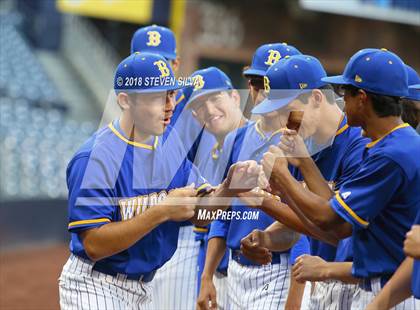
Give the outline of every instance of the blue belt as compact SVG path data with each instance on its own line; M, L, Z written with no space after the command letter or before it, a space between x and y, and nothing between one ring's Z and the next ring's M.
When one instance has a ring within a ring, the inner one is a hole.
M232 250L232 259L238 263L242 265L249 266L260 266L260 264L254 262L245 257L239 250ZM280 264L281 262L281 255L280 253L272 252L272 259L271 264Z
M127 279L138 281L141 281L146 283L152 281L155 275L156 271L157 270L148 273L132 275L122 274L122 275L127 277ZM109 269L97 264L95 264L92 269L102 273L116 277L117 276L122 273L115 272L110 270Z

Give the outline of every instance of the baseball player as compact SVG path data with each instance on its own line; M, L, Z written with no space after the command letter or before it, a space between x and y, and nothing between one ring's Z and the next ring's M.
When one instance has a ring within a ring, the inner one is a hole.
M177 250L171 260L162 267L157 273L154 279L155 284L154 289L153 307L157 309L192 309L195 307L196 297L197 276L196 269L198 253L200 246L200 242L195 237L192 226L190 221L185 221L181 225ZM133 35L131 43L131 53L138 52L151 52L163 56L170 64L172 69L176 73L180 65L180 58L177 54L175 34L169 29L162 26L153 25L138 29ZM186 150L190 150L187 157L193 162L197 146L194 142L201 136L202 127L192 115L190 110L184 109L186 103L192 90L190 86L185 86L177 91L176 97L175 106L170 122L164 133L162 138L164 141L171 138L172 129L175 129L177 134L183 143Z
M70 249L72 254L64 267L59 280L61 309L145 309L149 305L152 291L151 282L157 269L170 259L177 247L180 222L189 219L200 225L209 221L197 221L196 212L204 208L215 209L211 207L195 207L197 194L207 195L208 184L191 162L185 161L181 142L174 138L163 144L161 138L165 128L169 124L174 104L174 90L179 87L169 65L163 57L148 53L135 53L122 61L117 68L114 80L114 85L118 103L122 111L121 117L97 132L82 146L69 163L67 171L67 182L69 190L69 221L68 228L71 233ZM233 167L226 180L212 193L212 197L230 197L241 191L240 186L253 188L260 168L250 161Z
M303 120L298 131L302 138L317 145L316 149L320 149L324 145L321 151L317 152L310 157L308 151L304 145L299 146L304 148L297 154L292 154L297 158L289 158L289 163L298 168L291 171L298 180L304 180L308 189L326 197L330 197L333 189L339 188L344 181L358 168L367 139L361 137L361 130L357 128L350 128L347 124L347 119L335 102L331 86L320 79L326 77L326 73L320 62L316 58L306 55L296 55L281 60L268 70L266 76L269 91L268 98L254 108L253 113L269 113L278 110L282 117L287 119L295 111L303 111ZM318 240L319 228L315 233L309 229L307 218L303 220L287 207L278 208L278 201L266 199L260 208L281 222L298 231L312 236L311 241L311 254L332 262L352 262L351 248L348 247L348 240L343 242L337 247ZM352 298L356 290L356 285L347 285L340 281L326 281L315 284L310 300L309 309L321 308L326 309L351 309ZM320 173L318 179L307 173L311 166L316 166ZM286 130L281 145L289 141L290 133ZM320 188L320 184L330 184L325 188ZM243 242L245 254L247 243ZM316 225L312 223L311 228ZM296 269L298 263L293 267Z
M305 281L311 281L340 280L352 282L358 282L358 279L353 277L351 274L352 267L352 263L345 262L343 263L336 263L338 262L331 263L324 260L320 257L307 255L300 258L295 266L294 271L296 274L297 279ZM403 107L402 120L410 124L414 128L418 127L418 117L419 113L416 105L420 100L420 92L417 92L413 89L409 89L409 95L403 99ZM406 66L408 77L408 84L413 85L420 82L420 78L414 69L407 65Z
M231 81L227 75L219 69L214 67L210 67L205 69L199 70L192 74L193 79L197 82L194 87L187 108L192 110L193 115L205 129L202 135L195 159L194 163L197 167L202 175L208 180L210 184L216 185L222 181L223 175L218 168L221 153L224 140L227 134L237 128L245 126L248 122L243 116L240 107L240 97L238 92L233 89ZM216 271L213 279L217 293L218 309L229 309L228 301L227 276L228 256L229 252L227 250L224 256ZM204 266L207 246L208 227L195 227L196 237L201 243L198 262L198 293L200 295L201 277ZM205 301L198 298L199 305Z
M404 259L403 246L404 237L413 223L420 206L420 202L417 192L420 185L420 164L415 154L420 147L420 137L409 125L401 121L401 108L398 98L408 96L407 74L404 64L398 56L384 49L363 49L351 57L342 75L321 79L325 82L343 85L346 112L349 126L362 126L365 135L372 140L365 148L360 166L341 186L330 200L312 192L303 190L287 169L287 160L278 157L275 161L273 171L276 180L270 186L282 188L295 204L291 205L297 212L301 212L321 229L341 239L352 236L353 258L352 275L361 280L359 285L360 289L356 302L359 309L364 309L373 299L397 269ZM395 309L416 309L419 305L412 297L397 305ZM267 154L266 168L273 164L273 154ZM281 150L272 150L278 154Z
M229 301L233 309L240 309L247 308L251 309L284 307L289 289L290 253L289 249L296 241L296 235L283 228L283 233L290 238L278 252L274 254L272 264L263 266L254 263L246 259L240 252L240 240L254 229L268 226L273 222L272 218L260 211L258 220L239 219L225 220L218 220L211 224L206 262L202 279L202 292L205 296L200 296L205 302L199 306L206 309L208 301L213 308L215 303L212 280L215 269L224 252L227 245L231 252L228 270ZM220 161L228 167L234 162L248 158L252 158L258 161L270 145L279 141L279 129L281 125L277 116L272 114L258 121L229 134L225 140L222 153L227 162ZM262 76L267 68L284 56L297 50L285 44L271 44L258 48L250 68L243 73L255 76ZM232 211L244 213L253 209L238 201L232 205ZM260 96L258 92L253 93L251 88L251 95L258 103ZM252 82L248 85L253 86Z

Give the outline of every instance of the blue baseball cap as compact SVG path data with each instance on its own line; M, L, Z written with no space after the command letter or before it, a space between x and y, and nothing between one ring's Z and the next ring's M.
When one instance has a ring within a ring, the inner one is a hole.
M407 73L403 61L395 54L385 49L379 49L367 48L359 51L351 57L344 70L342 75L323 78L323 81L333 84L352 85L356 87L376 94L399 97L408 96L408 88Z
M265 91L268 97L252 109L252 113L257 114L265 114L282 108L298 97L299 95L321 87L327 85L321 79L326 77L326 73L322 65L317 58L309 55L296 55L292 56L287 56L269 68L264 78Z
M248 69L243 72L244 76L249 75L264 76L268 68L285 56L289 56L301 54L296 48L286 43L272 43L268 44L265 44L259 47L254 53L251 65Z
M193 101L197 99L202 96L221 91L233 89L232 83L230 79L223 71L216 67L211 67L196 71L191 75L193 82L192 88L192 92L188 101L187 104L188 105Z
M182 86L175 77L170 65L165 58L159 55L151 53L142 53L136 52L124 59L118 66L115 73L114 82L114 88L116 92L134 92L139 93L156 92L174 90L181 88Z
M168 28L161 26L153 25L138 29L134 34L131 41L131 53L138 52L147 52L156 53L164 57L169 60L173 60L176 59L176 41L174 33Z
M416 71L411 67L408 65L406 65L407 75L408 73L409 96L408 96L404 98L417 101L420 101L420 92L411 86L420 85L420 78Z

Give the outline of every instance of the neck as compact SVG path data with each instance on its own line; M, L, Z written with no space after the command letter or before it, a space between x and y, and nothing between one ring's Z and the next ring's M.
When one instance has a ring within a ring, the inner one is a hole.
M329 141L333 137L334 137L336 132L339 128L341 122L344 116L342 110L335 104L324 103L323 107L325 108L321 111L322 119L323 124L318 129L314 135L315 142L320 145L325 143Z
M132 119L123 113L119 120L119 124L121 129L126 137L130 140L135 141L133 142L143 143L149 139L150 139L151 135L140 131L134 125L134 123Z
M374 141L381 138L397 126L402 124L403 122L400 117L396 116L392 116L388 117L376 117L370 118L368 122L364 125L362 127L365 133L365 136L370 138Z
M241 118L237 124L237 125L233 127L230 131L224 134L216 135L215 134L216 140L219 146L222 146L224 142L224 140L227 134L228 134L234 130L238 128L243 127L246 123L246 119L243 117L241 117Z
M282 125L279 117L272 117L268 118L266 117L262 117L261 122L261 130L265 132L272 132L277 130L283 127Z

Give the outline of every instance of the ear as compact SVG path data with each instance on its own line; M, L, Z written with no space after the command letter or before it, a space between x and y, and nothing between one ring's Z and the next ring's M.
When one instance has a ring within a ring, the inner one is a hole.
M325 97L321 90L317 89L313 89L312 92L311 96L312 100L313 103L316 108L319 108L321 104L324 100Z
M236 107L240 107L240 97L239 92L235 89L231 91L231 96L233 99L234 103Z
M123 92L120 92L117 96L117 101L119 105L123 111L125 110L129 110L130 108L130 104L129 99L130 101L128 94Z
M178 70L180 65L180 57L178 56L177 55L176 59L175 59L171 61L171 65L172 69L174 72L175 74Z
M193 116L193 117L197 118L198 117L196 112L193 110L191 112Z
M364 113L362 114L367 115L371 115L369 114L373 112L373 110L369 97L365 91L361 89L359 89L357 95L358 99L357 103L359 111L363 111Z

